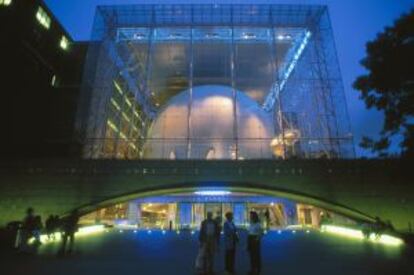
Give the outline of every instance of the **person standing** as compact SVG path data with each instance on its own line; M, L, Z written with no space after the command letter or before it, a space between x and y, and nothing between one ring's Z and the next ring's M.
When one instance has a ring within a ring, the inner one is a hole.
M69 253L71 253L73 249L75 236L74 238L74 236L78 228L79 215L77 210L73 210L71 214L62 221L62 232L63 230L62 242L61 247L58 253L59 255L63 255L66 253L66 249L68 240L69 238L69 247L67 251Z
M41 241L41 234L43 227L43 225L42 220L40 215L36 215L34 221L34 226L32 234L35 240L35 244L38 245L42 244Z
M263 231L258 214L253 210L250 214L250 223L248 231L248 240L247 240L250 259L251 269L250 274L255 275L260 274L261 270L261 240L263 233Z
M34 209L30 207L30 208L27 209L25 218L23 220L19 236L18 247L20 252L24 252L25 253L29 252L29 239L33 236L33 232L35 229L35 225L36 221L35 220Z
M199 237L200 245L200 251L203 251L204 259L204 274L214 274L214 254L217 246L218 240L219 235L220 237L219 227L215 220L213 220L213 216L211 212L207 212L207 218L201 224Z
M236 246L238 242L238 236L237 229L233 221L233 214L232 212L228 212L225 214L226 220L224 224L224 235L225 257L225 270L227 274L234 274L234 266L235 260Z

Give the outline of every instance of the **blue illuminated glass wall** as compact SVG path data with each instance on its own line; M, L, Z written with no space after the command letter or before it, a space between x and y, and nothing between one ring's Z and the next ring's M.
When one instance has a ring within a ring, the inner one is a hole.
M84 157L89 158L150 159L230 159L347 158L355 156L341 77L327 8L323 6L263 5L133 5L129 6L102 6L97 9L85 71L82 100L78 118L78 130L84 144Z

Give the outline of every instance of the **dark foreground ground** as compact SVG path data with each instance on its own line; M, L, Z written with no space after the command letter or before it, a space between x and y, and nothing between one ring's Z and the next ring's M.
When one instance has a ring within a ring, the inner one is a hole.
M174 232L163 234L159 231L139 231L135 233L131 230L127 230L122 233L115 230L77 239L75 252L69 256L62 258L56 256L57 244L41 245L37 255L19 255L9 252L2 256L2 261L0 274L7 275L31 274L42 275L91 275L124 274L163 275L176 274L181 275L194 274L194 263L197 252L197 235L182 231L179 235ZM294 234L290 231L283 231L281 235L276 232L268 233L263 240L263 275L285 274L319 274L339 275L350 274L355 275L382 274L414 274L414 255L411 249L404 247L398 248L335 237L317 232L312 232L308 234L301 232ZM243 234L237 255L237 274L247 274L248 268L248 259ZM222 248L218 253L216 264L217 274L223 274L223 253Z

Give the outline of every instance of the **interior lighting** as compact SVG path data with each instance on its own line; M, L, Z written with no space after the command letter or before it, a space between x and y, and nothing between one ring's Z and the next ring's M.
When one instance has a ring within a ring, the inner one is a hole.
M119 105L116 101L115 99L111 98L111 103L119 112L121 109Z
M129 146L135 150L137 150L137 149L136 145L131 142L130 144L129 142Z
M57 79L56 75L53 75L52 78L51 82L51 86L54 87L56 86Z
M117 91L122 95L123 95L123 91L120 86L116 81L114 81L114 85Z
M349 228L333 225L322 225L321 227L321 231L345 237L362 240L365 239L364 234L363 234L362 230L357 229ZM392 236L385 234L380 234L378 237L376 233L372 233L369 237L369 241L376 243L380 243L386 245L398 246L403 244L404 243L402 239Z
M51 24L51 20L50 18L46 12L43 8L39 6L38 10L36 14L36 18L38 21L44 28L49 29Z
M125 100L128 106L131 107L132 105L131 101L126 97L125 96Z
M130 118L123 112L122 111L122 115L124 119L128 122L130 122Z
M243 33L243 36L241 36L245 39L251 39L256 38L255 34L251 33Z
M110 128L116 132L118 132L118 129L114 123L110 120L109 121L108 119L107 124Z
M69 49L69 40L64 36L62 36L60 42L59 46L64 50L65 50L65 51Z
M135 33L133 36L134 39L140 40L145 38L145 34L139 33Z
M162 230L162 234L166 235L164 234L166 234L166 231L164 230Z
M126 135L122 132L120 132L120 137L125 140L127 139Z
M283 232L280 230L278 230L277 233L280 234Z
M198 191L194 192L195 195L206 196L223 196L232 194L230 193L232 192L228 191L212 190L207 190L203 191Z

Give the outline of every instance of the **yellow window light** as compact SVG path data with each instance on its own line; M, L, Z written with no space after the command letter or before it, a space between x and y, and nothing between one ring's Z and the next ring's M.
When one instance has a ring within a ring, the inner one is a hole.
M7 6L11 5L12 1L13 0L0 0L0 5Z
M61 49L65 50L65 51L69 49L69 40L66 38L68 37L62 36L60 42L59 46L60 46Z
M131 101L126 97L125 96L125 100L128 106L131 107L132 105Z
M122 111L122 115L124 119L128 122L130 122L130 118L123 112Z
M51 85L52 87L56 87L57 82L57 78L56 75L54 75L52 76Z
M135 144L131 143L129 143L129 146L135 150L137 150L137 148Z
M118 129L114 123L110 120L107 121L108 126L116 132L118 132Z
M122 132L120 132L120 136L121 138L126 140L127 139L126 135Z
M37 12L36 14L36 18L38 21L44 28L49 29L51 24L51 19L46 12L42 7L39 7Z
M119 84L115 81L114 80L114 85L117 91L122 95L123 95L123 92Z
M111 102L114 107L119 111L121 110L120 106L119 105L116 101L115 99L111 98Z

